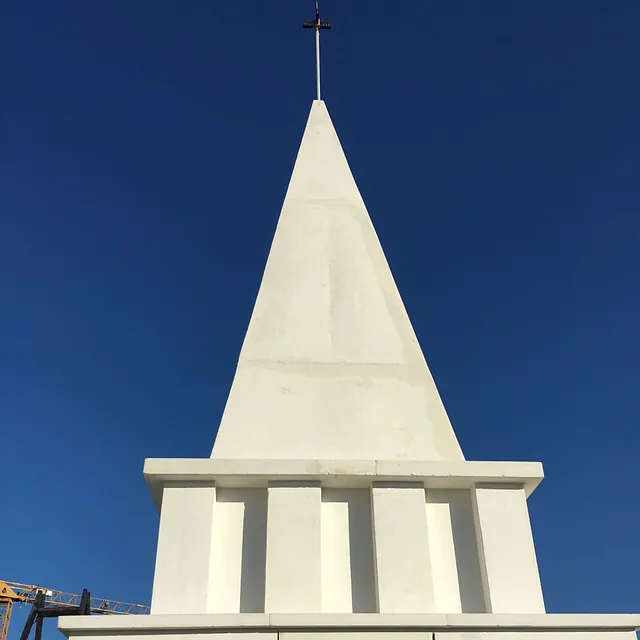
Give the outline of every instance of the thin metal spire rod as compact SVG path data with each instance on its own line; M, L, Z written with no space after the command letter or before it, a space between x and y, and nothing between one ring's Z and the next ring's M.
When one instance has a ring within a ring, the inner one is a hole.
M317 95L317 100L320 101L321 99L321 86L320 63L320 30L316 28L315 35L316 61L316 73Z
M331 24L327 21L322 21L320 18L318 0L315 0L315 12L316 10L315 20L306 20L302 23L304 28L313 28L315 31L315 42L316 64L316 86L317 100L321 100L321 89L320 66L320 31L323 29L331 29Z

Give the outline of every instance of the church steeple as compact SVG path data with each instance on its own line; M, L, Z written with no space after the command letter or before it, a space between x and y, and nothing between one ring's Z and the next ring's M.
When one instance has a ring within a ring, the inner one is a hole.
M105 619L73 616L61 619L60 628L70 640L166 639L221 640L315 640L331 635L344 640L434 639L530 640L534 638L631 640L640 624L640 616L546 615L526 499L544 476L539 463L465 461L324 103L320 100L319 33L323 27L316 1L316 19L304 25L316 30L317 100L313 102L211 459L153 459L145 461L145 475L160 515L151 615Z
M145 461L145 475L161 515L150 616L120 621L70 616L59 627L72 640L135 638L244 638L296 640L335 635L346 640L405 638L463 639L588 638L631 639L640 624L639 616L546 615L526 500L543 476L539 463L464 461L323 101L313 104L219 433L211 459Z
M211 458L318 459L363 459L463 460L463 455L415 335L367 210L354 180L324 102L313 102L239 361L238 366Z

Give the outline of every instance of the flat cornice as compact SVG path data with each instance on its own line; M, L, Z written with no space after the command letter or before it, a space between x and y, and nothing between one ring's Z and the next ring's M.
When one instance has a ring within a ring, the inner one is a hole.
M544 477L542 465L538 462L497 462L381 460L363 461L320 460L210 459L146 459L144 466L144 475L156 505L160 509L163 487L168 484L189 486L193 484L235 488L247 488L266 487L271 481L318 482L324 487L358 488L371 487L373 483L412 482L422 482L426 488L439 489L466 489L482 483L520 485L525 488L526 494L530 495Z
M151 632L193 632L240 631L245 629L271 631L290 629L313 631L327 629L348 631L358 629L389 631L390 627L396 630L433 630L437 629L491 631L530 630L540 631L551 630L629 631L640 629L640 615L634 614L329 614L198 614L106 616L78 616L60 617L58 627L66 637L91 635L144 634Z

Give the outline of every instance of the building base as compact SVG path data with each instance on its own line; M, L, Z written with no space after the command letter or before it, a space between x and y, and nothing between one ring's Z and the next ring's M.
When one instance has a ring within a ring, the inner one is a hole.
M399 614L223 614L126 616L87 616L60 618L59 629L70 640L106 640L110 638L125 638L129 640L149 640L159 636L164 640L187 640L224 640L390 640L391 634L397 640L636 640L635 630L640 628L640 615L618 614Z

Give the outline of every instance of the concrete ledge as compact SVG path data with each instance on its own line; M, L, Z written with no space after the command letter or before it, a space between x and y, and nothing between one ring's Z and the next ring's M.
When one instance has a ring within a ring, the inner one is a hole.
M242 459L146 459L144 466L144 475L159 511L162 499L162 488L169 483L181 485L214 485L220 487L247 488L266 487L269 482L280 481L319 481L323 487L356 488L368 488L375 482L399 482L403 481L422 482L426 488L443 489L470 488L479 483L523 485L529 496L544 477L541 462L403 461L281 460Z
M370 613L360 614L336 613L302 614L270 614L271 626L280 629L296 629L309 630L330 628L335 629L341 629L364 628L369 629L395 627L420 628L418 627L441 628L446 626L446 614L380 614Z
M550 630L554 629L571 630L631 630L640 629L640 614L446 614L447 627L466 628L481 628L496 627L500 629L523 629Z
M450 630L504 631L525 630L542 631L546 630L581 631L631 631L640 629L640 615L632 614L205 614L201 615L184 615L72 616L59 618L58 627L66 637L93 635L97 636L138 635L153 633L190 632L223 632L248 629L271 631L282 629L293 629L311 631L327 629L348 631L358 629L387 631L392 630Z

